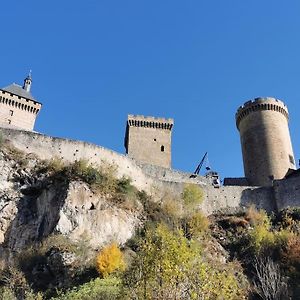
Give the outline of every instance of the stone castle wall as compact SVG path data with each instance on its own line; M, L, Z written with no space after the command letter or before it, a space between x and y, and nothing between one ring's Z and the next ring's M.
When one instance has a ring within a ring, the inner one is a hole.
M36 118L41 108L41 104L35 101L29 100L19 96L0 90L0 125L15 127L20 128L27 130L33 130Z
M203 189L204 195L204 200L201 207L206 214L210 214L217 211L239 209L253 204L268 211L273 211L278 207L286 207L290 204L295 205L300 197L300 183L296 179L283 181L276 181L278 186L275 193L273 187L222 186L219 188L214 188L209 179L201 176L194 178L190 178L190 174L174 170L138 163L134 159L99 146L84 142L52 137L33 132L18 130L7 128L1 128L0 131L2 138L7 140L17 148L27 153L33 153L42 159L60 158L66 161L72 162L81 159L86 159L92 164L102 164L104 161L117 166L117 175L120 177L124 175L132 178L135 186L140 190L144 190L158 199L169 193L178 196L183 190L186 183L194 183L199 185ZM293 185L297 186L289 193L285 193L285 190L290 189ZM278 201L279 196L282 202Z

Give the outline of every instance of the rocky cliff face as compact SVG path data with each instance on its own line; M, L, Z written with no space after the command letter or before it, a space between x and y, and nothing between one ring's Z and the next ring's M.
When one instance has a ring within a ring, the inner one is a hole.
M21 250L35 241L39 241L53 233L61 233L74 241L87 240L92 247L96 249L100 247L106 242L115 241L122 244L132 236L136 228L140 223L138 209L123 209L105 197L92 191L89 185L79 180L68 180L62 176L52 176L46 172L36 173L36 167L42 163L37 157L24 154L15 149L2 146L0 152L0 243L4 254L6 248L11 253Z

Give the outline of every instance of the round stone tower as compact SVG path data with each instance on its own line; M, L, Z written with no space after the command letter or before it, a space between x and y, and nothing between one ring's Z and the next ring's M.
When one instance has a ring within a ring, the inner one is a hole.
M286 174L289 169L295 169L295 163L288 125L288 110L285 104L281 101L274 98L267 97L265 98L257 98L253 101L249 101L239 108L236 114L236 124L240 134L245 175L250 185L267 186L272 184L273 179L282 179Z

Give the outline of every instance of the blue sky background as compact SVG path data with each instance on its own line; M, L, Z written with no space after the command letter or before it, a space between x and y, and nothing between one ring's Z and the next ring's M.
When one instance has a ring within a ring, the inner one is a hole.
M243 176L243 171L239 135L236 129L234 116L237 108L247 100L260 96L273 96L285 101L290 111L290 127L296 160L300 157L300 116L300 1L256 0L247 1L235 0L180 1L176 0L129 0L43 1L37 0L19 1L11 0L1 2L1 62L0 85L5 86L13 82L21 83L31 68L33 73L32 94L44 104L36 124L36 130L45 134L87 141L124 153L123 141L127 114L139 114L175 118L173 137L173 167L182 170L193 171L205 152L209 152L210 164L223 176Z

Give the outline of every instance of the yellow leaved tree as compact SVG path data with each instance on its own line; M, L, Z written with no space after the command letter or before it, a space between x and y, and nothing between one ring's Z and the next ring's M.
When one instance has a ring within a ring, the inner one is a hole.
M97 270L101 276L105 278L106 277L110 274L114 272L119 270L121 271L125 269L125 264L123 255L116 243L112 243L112 244L105 247L101 250L97 257L96 262L96 266Z

